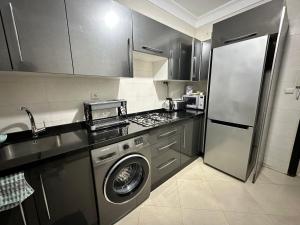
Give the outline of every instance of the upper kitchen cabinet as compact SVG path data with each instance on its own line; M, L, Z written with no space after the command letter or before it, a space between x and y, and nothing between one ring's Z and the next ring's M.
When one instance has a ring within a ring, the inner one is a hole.
M199 77L200 75L199 80L207 80L208 78L209 71L210 67L211 55L212 44L211 40L207 40L202 42L201 60L200 72Z
M193 54L192 61L191 66L192 64L191 73L191 80L194 81L207 80L209 71L209 66L211 54L211 40L209 40L202 42L194 38L193 43Z
M133 12L133 38L134 50L137 51L169 58L170 56L170 42L172 37L174 33L173 29L156 21L137 12Z
M191 69L192 47L192 38L184 34L174 30L171 31L169 37L169 52L170 52L168 60L168 72L163 74L159 73L154 76L154 80L158 80L163 81L167 80L170 81L190 81Z
M1 11L7 42L12 64L13 70L18 71L38 72L61 73L73 73L70 49L66 16L64 0L11 0L11 1L1 5Z
M267 34L274 34L278 33L282 17L282 9L285 5L285 1L272 0L267 3L244 12L214 24L213 27L212 43L212 47L215 48L225 45L257 37L263 36Z
M0 50L1 48L0 55L0 70L3 71L8 71L12 69L9 55L6 42L5 36L3 28L3 26L2 21L0 16Z
M192 65L191 72L191 80L194 81L199 81L201 79L200 76L200 70L201 60L202 42L200 40L194 39L193 40L193 47L192 60L191 67Z
M192 41L193 41L192 37L182 34L180 35L179 44L180 55L179 64L179 72L180 72L178 80L190 80L191 69L192 51Z
M116 76L121 77L133 77L132 62L132 21L131 10L112 0L66 0L67 15L69 24L69 30L74 70L74 74L91 75Z

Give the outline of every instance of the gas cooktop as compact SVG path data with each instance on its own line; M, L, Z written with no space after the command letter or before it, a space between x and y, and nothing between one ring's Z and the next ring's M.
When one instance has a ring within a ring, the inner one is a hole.
M129 118L129 121L131 121L140 125L147 127L151 126L155 126L170 122L174 120L174 119L169 113L161 112L157 112L153 113L150 113L138 115L133 116Z

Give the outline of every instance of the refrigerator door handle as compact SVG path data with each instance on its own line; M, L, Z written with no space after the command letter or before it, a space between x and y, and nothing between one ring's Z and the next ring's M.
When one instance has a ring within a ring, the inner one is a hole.
M256 32L254 33L252 33L244 35L237 37L224 41L224 44L228 44L240 41L256 36L258 33Z
M208 119L212 122L211 123L219 124L227 126L234 127L242 129L249 129L250 126L246 125L238 124L229 122L221 121L212 119Z

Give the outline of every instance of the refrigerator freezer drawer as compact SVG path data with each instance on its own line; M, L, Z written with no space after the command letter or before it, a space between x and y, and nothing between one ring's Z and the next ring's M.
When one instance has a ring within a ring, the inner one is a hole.
M248 163L250 155L253 130L253 127L242 127L230 126L218 123L213 121L209 119L207 123L206 149L205 151L204 162L222 171L240 179L245 181L247 178Z

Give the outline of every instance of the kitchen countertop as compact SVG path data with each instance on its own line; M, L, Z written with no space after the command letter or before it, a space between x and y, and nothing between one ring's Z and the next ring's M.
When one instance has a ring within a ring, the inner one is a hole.
M86 151L101 147L143 134L150 130L169 125L169 124L174 123L195 117L203 115L203 111L188 110L187 111L171 112L170 116L175 119L170 122L154 127L145 127L132 122L127 125L113 128L110 128L95 132L89 132L82 126L76 126L72 129L60 129L55 132L55 127L51 127L51 134L45 134L38 139L26 138L15 142L12 140L8 143L0 147L0 173L7 172L9 171L25 165L54 157L64 154L70 154L79 151Z

